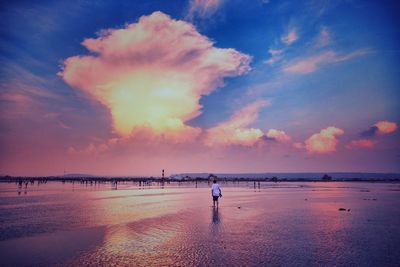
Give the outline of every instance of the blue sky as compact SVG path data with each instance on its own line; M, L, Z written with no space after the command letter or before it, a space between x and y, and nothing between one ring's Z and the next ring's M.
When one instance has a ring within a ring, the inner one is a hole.
M192 0L183 1L11 1L2 3L1 10L0 45L1 119L0 123L1 161L0 172L15 174L52 174L65 167L75 171L132 174L131 163L115 158L116 148L100 152L98 148L114 139L129 143L132 149L126 153L145 160L148 149L157 153L151 145L139 149L135 135L123 136L116 125L115 106L108 106L107 101L90 94L90 88L80 88L66 78L64 68L68 70L66 59L76 56L91 56L96 58L97 54L81 44L84 40L104 37L104 29L122 29L138 22L141 16L149 17L157 11L175 21L181 21L194 26L198 34L208 39L213 48L232 50L250 58L247 71L241 72L237 68L234 74L222 74L196 100L202 107L193 107L194 116L187 113L168 119L176 119L187 129L197 129L197 135L190 137L192 143L173 142L162 139L160 147L180 149L179 156L163 160L161 164L172 166L171 171L211 170L220 171L321 171L400 171L400 136L396 126L400 123L399 91L400 79L398 63L400 59L398 19L399 5L394 1L296 1ZM193 148L200 151L212 151L216 158L225 158L224 163L189 164L180 157ZM237 158L228 156L234 149L250 159L259 153L270 162L272 158L276 168L263 167L263 161L247 166L237 167ZM311 137L330 126L344 131L330 135L322 150L313 148ZM382 121L391 123L376 136L361 142L360 133ZM268 133L273 128L291 139L280 147L278 137ZM100 169L88 157L111 162L107 169ZM151 129L157 137L170 130ZM261 140L264 135L276 141L272 144ZM138 173L153 174L151 170L138 168ZM82 153L93 147L94 156ZM251 117L240 125L238 117ZM48 167L49 158L55 161L54 167ZM342 159L355 159L351 166ZM238 131L245 135L240 137L234 136ZM132 131L143 126L134 124ZM372 166L365 166L364 162L373 162ZM34 156L39 150L42 156ZM128 119L136 114L127 114ZM200 77L192 77L196 82Z

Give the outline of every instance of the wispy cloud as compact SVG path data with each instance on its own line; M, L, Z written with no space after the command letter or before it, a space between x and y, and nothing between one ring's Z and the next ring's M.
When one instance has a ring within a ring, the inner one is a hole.
M326 26L323 26L320 31L319 35L316 42L317 47L324 47L330 44L331 42L331 34Z
M295 28L290 28L288 32L285 35L281 36L281 41L284 45L284 47L279 49L275 48L270 48L268 51L271 56L269 59L263 61L263 63L271 65L282 60L283 56L284 53L288 46L289 46L298 40L298 36L297 29Z
M225 0L191 0L189 4L189 8L188 13L186 17L187 19L191 20L196 17L205 18L209 17L215 13Z
M58 121L59 128L60 127L64 129L71 129L71 127L64 123L60 121Z
M267 92L271 92L276 90L280 88L281 87L283 82L279 79L277 78L275 79L267 82L259 83L254 84L245 88L246 90L246 97L250 97L253 99L256 97L260 97Z
M273 64L281 60L284 49L269 49L268 51L271 56L269 59L264 61L264 63L272 65Z
M195 137L201 132L200 128L189 126L184 123L199 115L201 111L200 98L212 92L218 87L222 86L224 77L240 75L250 70L249 64L250 56L241 53L233 49L224 49L216 48L208 38L198 33L193 25L184 21L174 20L162 12L156 12L148 16L141 17L137 23L133 23L122 29L111 29L106 31L99 37L94 39L90 38L83 41L83 45L93 53L93 55L71 57L65 60L63 69L59 74L68 84L85 92L103 104L109 109L112 116L114 130L120 135L128 136L139 127L149 129L155 134L168 136L174 139L185 140Z
M320 67L332 63L336 63L346 61L370 53L370 50L366 49L360 49L355 51L348 54L343 55L339 55L333 51L328 51L315 56L295 60L284 67L283 70L286 73L304 74L311 73L315 71Z
M22 99L26 99L23 101L26 103L31 102L37 102L41 99L52 100L60 100L63 98L55 92L54 88L50 89L49 88L52 84L44 78L34 74L30 71L24 67L18 64L11 62L4 61L2 68L2 73L0 85L0 98L5 99L12 100L19 103L22 103Z
M257 120L259 110L269 104L264 100L259 100L251 104L236 112L230 119L226 121L221 123L215 127L208 129L206 133L205 140L205 144L209 146L222 145L235 145L252 146L264 135L261 129L253 128L248 127Z
M369 139L358 139L356 140L352 140L348 145L347 143L346 148L350 149L357 148L373 148L376 143L376 141Z
M2 105L0 107L0 117L4 119L16 119L20 120L26 118L35 118L41 115L36 113L46 112L46 108L49 108L49 103L61 102L62 97L41 86L29 79L29 77L26 81L24 76L20 76L20 80L13 79L9 82L0 83L0 101L2 101ZM31 82L31 84L27 83Z
M287 45L291 45L293 43L298 40L298 36L297 31L295 28L293 28L289 30L287 34L281 37L281 41Z

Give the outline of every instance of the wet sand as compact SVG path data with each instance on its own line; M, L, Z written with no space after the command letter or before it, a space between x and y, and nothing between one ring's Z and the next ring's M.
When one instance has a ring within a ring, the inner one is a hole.
M223 194L219 209L213 208L208 183L187 183L183 184L173 183L162 188L157 186L138 186L133 183L118 184L118 190L112 190L111 184L88 185L53 182L31 185L21 191L13 183L0 183L0 266L36 266L40 265L85 266L246 266L397 266L400 261L400 184L396 183L306 182L285 182L278 183L262 182L259 187L251 182L221 184Z

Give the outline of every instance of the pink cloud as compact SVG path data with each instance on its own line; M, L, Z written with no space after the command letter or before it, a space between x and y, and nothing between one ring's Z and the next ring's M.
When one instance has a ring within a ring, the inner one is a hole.
M283 50L284 49L269 49L268 52L273 56L277 56L281 54L282 54Z
M304 143L298 142L294 143L293 142L293 147L295 147L297 149L305 149L305 147Z
M33 103L33 100L28 96L24 94L16 93L2 93L0 96L0 100L6 101L13 102L17 105L29 106L30 105Z
M295 42L298 38L297 32L294 28L290 30L287 34L288 35L283 36L281 39L281 41L287 45L289 45Z
M396 123L388 121L379 121L373 126L376 126L379 134L386 134L391 133L397 130L398 127Z
M359 139L357 140L352 140L346 147L350 149L355 148L372 148L376 143L377 142L369 139Z
M281 60L282 57L281 56L284 50L282 49L269 49L268 51L271 56L269 59L264 61L264 63L269 64L273 64Z
M250 70L249 64L250 57L231 48L224 49L216 48L208 38L198 33L194 26L187 22L172 19L167 15L161 12L155 12L148 16L142 16L137 23L132 23L121 29L111 29L103 31L102 35L97 38L87 38L82 43L93 55L68 57L64 62L64 69L58 74L64 79L66 83L81 90L100 102L110 110L114 131L121 136L127 137L138 128L150 129L154 134L169 137L175 140L185 140L194 138L200 134L202 129L186 125L185 122L199 115L201 111L200 98L212 92L218 87L223 86L223 78L240 75Z
M191 0L187 17L189 19L193 19L194 16L198 16L203 18L207 17L211 15L220 7L224 0Z
M270 129L266 134L267 137L275 140L282 143L287 143L291 141L291 137L288 135L283 131L282 130Z
M233 144L237 145L250 146L254 145L264 134L263 134L262 130L254 128L249 128L250 125L258 119L258 113L261 108L266 106L268 102L263 100L259 100L251 104L238 111L228 120L214 127L207 130L204 142L207 146L222 145L229 145Z
M339 141L338 142L337 136L344 134L344 130L331 126L321 130L319 133L314 134L310 137L304 142L304 148L310 153L314 153L321 154L328 153L336 151L336 147Z
M345 61L367 54L369 51L365 49L360 49L346 55L338 55L333 51L328 51L321 54L303 59L298 60L288 64L282 69L286 73L291 73L304 74L311 73L315 71L322 65L331 63L335 63Z
M148 157L149 155L170 153L175 150L180 150L183 152L193 149L199 145L196 142L196 136L184 136L188 139L183 140L181 135L179 139L173 136L169 136L174 133L168 132L164 134L157 134L149 127L144 126L133 130L130 136L115 136L108 139L108 140L93 138L90 144L82 146L70 146L67 151L71 155L94 155L115 156L122 153L133 154L140 156Z

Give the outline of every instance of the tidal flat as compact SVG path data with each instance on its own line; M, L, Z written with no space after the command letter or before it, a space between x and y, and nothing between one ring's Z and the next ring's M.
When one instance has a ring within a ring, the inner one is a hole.
M210 186L207 182L192 183L140 184L130 182L120 183L116 186L110 183L99 183L93 184L50 182L42 184L35 183L20 187L14 183L0 183L0 266L398 266L400 259L400 183L338 182L221 182L222 196L218 209L212 206Z

